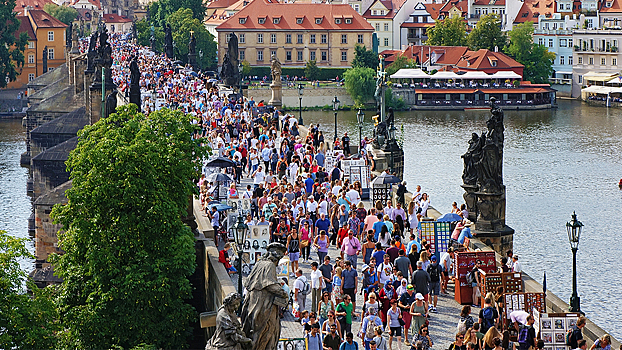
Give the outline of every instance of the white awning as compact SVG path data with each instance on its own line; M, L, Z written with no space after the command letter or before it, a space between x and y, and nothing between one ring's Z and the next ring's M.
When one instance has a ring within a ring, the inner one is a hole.
M390 76L390 78L395 79L413 79L430 78L430 76L420 69L408 69L404 68L397 71L397 72Z
M459 78L464 79L492 79L491 75L481 71L469 71L464 74L459 76Z
M618 77L620 76L616 77L606 82L608 84L622 84L622 77Z
M557 71L556 74L565 74L570 75L574 73L571 71Z
M460 76L453 72L441 71L429 77L432 79L455 79L460 78Z
M493 79L522 79L522 77L518 74L513 71L499 71L495 73L492 76Z
M590 86L581 90L583 92L607 95L610 93L622 93L622 88L618 87L597 86Z
M616 72L597 72L591 71L582 76L584 80L594 81L605 82L610 80L616 77L620 74Z

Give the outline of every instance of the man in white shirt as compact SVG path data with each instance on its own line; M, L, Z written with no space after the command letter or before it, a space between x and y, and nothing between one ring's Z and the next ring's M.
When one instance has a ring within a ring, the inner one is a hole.
M414 201L419 202L421 198L421 186L419 185L416 186L416 190L413 194L412 197L412 201Z
M522 266L520 262L518 260L519 257L517 255L513 255L512 260L513 258L513 264L512 271L516 273L518 273L522 271Z
M318 203L316 202L315 201L313 196L309 196L309 198L306 204L307 213L308 211L311 215L311 217L314 221L317 217L317 215Z
M252 176L254 178L254 182L253 182L256 189L259 185L259 184L265 181L265 173L263 170L261 164L258 168L258 170L253 173Z
M335 185L332 189L332 191L333 195L338 196L339 196L339 192L340 192L342 188L341 184L341 180L337 180L335 183Z
M322 274L318 267L318 262L311 262L311 283L312 303L311 310L314 314L317 310L320 300L322 289Z
M301 311L305 309L306 300L306 296L304 293L305 286L308 282L306 277L302 275L304 274L301 268L296 271L296 279L294 283L294 301L298 302Z
M320 201L318 205L318 214L321 216L323 214L326 216L328 216L328 203L325 199L323 195L320 197Z
M359 205L357 204L361 201L360 194L354 189L353 185L350 185L350 189L347 193L347 195L351 202L353 207Z

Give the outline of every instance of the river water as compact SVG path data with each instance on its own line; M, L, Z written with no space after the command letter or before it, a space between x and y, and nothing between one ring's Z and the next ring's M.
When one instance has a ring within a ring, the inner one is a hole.
M582 309L591 319L618 339L622 339L622 328L618 319L618 296L622 294L621 259L614 242L622 230L614 214L622 214L621 194L617 184L622 175L622 110L591 107L577 101L560 101L558 110L536 111L505 111L504 182L507 188L506 223L515 229L514 246L526 272L540 282L546 270L548 288L562 299L568 300L572 291L572 257L565 226L574 210L584 226L577 258L578 270L578 287ZM486 130L487 111L421 111L396 113L396 126L404 126L403 134L405 151L405 178L411 191L418 183L430 196L432 205L441 212L448 212L453 201L462 203L461 177L463 165L460 155L465 152L471 133ZM25 151L24 131L19 120L0 121L0 229L20 237L28 237L27 220L31 210L30 200L26 193L27 170L19 166L19 155ZM334 116L332 112L303 112L305 124L319 122L327 140L334 136ZM348 131L354 143L358 142L355 111L338 113L338 133ZM371 111L367 111L363 135L372 135Z

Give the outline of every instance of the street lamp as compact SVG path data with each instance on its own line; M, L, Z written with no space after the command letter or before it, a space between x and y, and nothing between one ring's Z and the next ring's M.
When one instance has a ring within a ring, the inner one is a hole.
M242 74L243 70L243 66L241 62L240 62L238 66L239 76L239 90L240 98L242 99L242 103L243 101L242 85L243 79Z
M576 255L583 225L580 221L577 220L576 214L573 210L572 220L566 224L567 231L569 240L573 254L573 291L572 295L570 299L570 311L582 313L580 310L580 299L577 292L576 265Z
M304 87L305 86L301 83L298 84L299 103L299 117L298 124L302 126L303 125L302 112L302 102L301 104L303 93Z
M359 154L362 158L363 153L362 152L362 129L365 115L361 108L359 108L356 116L357 118L357 125L359 129L359 148L358 146L359 152Z
M340 102L337 97L338 96L335 96L332 102L333 102L333 107L335 123L335 130L334 141L336 141L338 137L337 132L337 112L339 108Z
M238 254L238 293L243 296L242 289L242 248L244 244L248 230L248 226L244 223L242 215L238 215L238 219L237 223L233 225L230 229L234 235L237 246Z

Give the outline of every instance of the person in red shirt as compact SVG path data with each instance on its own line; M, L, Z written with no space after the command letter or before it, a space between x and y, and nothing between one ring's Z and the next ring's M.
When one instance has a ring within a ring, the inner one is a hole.
M231 248L230 243L226 243L224 247L224 249L219 252L219 262L223 263L225 267L230 274L233 274L237 272L237 269L236 269L231 265L229 256L227 251Z

